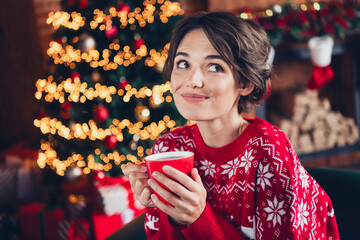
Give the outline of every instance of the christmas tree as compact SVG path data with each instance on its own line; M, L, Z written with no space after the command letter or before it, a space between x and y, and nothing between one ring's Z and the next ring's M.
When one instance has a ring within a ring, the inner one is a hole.
M160 134L186 123L176 110L172 100L170 83L163 80L162 70L167 54L171 31L183 13L179 3L161 0L147 0L143 2L135 0L124 1L112 0L64 0L63 11L50 13L47 22L55 28L54 40L50 42L47 53L50 58L48 76L37 81L35 97L40 100L43 110L38 119L34 120L34 124L42 131L43 137L39 151L38 164L41 168L50 167L59 175L64 175L69 168L82 169L86 175L94 170L104 171L113 176L121 174L121 165L132 163L140 163L143 157L151 153L151 147Z

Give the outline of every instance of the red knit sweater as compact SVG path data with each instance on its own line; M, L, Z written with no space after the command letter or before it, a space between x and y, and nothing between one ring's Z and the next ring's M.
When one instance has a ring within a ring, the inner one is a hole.
M306 171L299 161L289 141L282 131L262 119L257 118L253 120L247 120L251 122L241 135L228 145L218 148L213 148L206 146L196 125L179 128L161 137L155 144L153 148L153 153L184 150L194 152L194 165L198 170L208 194L206 208L200 217L192 224L188 226L183 225L176 227L170 223L167 215L157 208L146 208L145 229L148 239L232 239L321 239L332 240L339 239L337 226L331 201L326 193Z

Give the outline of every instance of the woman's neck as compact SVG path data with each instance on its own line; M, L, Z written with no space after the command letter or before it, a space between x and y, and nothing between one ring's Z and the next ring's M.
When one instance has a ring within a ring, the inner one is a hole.
M239 115L236 116L229 119L218 119L211 121L197 121L197 125L199 129L201 135L206 145L210 147L217 148L222 147L230 143L240 136L240 135L244 130L249 123L245 120Z

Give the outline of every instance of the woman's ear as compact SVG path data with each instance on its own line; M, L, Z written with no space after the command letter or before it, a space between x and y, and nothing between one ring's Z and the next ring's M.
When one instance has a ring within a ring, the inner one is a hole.
M251 83L249 83L244 86L239 87L239 90L240 96L246 96L250 94L253 90L254 88L254 84L250 82Z

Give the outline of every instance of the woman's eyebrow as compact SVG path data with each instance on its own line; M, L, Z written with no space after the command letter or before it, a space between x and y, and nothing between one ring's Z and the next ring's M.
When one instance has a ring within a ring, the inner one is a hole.
M209 55L205 58L206 60L213 59L219 59L224 61L224 58L222 56L218 55ZM184 52L177 52L175 56L175 57L177 56L181 56L190 57L188 53Z
M189 57L189 54L184 52L177 52L175 56L175 57L181 55L182 56Z
M222 56L218 55L208 55L208 57L207 55L205 59L208 59L206 60L211 59L219 59L224 61L224 58Z

